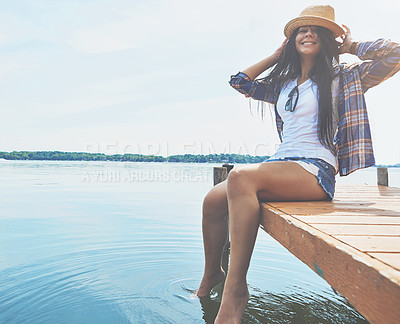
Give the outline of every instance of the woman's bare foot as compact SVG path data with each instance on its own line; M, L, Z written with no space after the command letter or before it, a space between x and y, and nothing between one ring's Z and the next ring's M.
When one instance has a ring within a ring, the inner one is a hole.
M209 276L204 275L198 290L197 289L196 294L199 298L204 297L209 295L212 288L225 279L225 273L221 268L221 270Z
M243 284L237 285L230 288L225 286L222 299L220 308L217 316L215 320L214 324L240 324L242 319L243 314L249 298L249 294L246 282Z

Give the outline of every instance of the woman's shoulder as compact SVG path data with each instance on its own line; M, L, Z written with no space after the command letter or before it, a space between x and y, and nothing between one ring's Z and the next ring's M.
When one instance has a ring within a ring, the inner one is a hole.
M359 66L362 61L358 62L348 63L345 62L341 63L340 64L335 70L334 75L337 76L341 74L351 73Z

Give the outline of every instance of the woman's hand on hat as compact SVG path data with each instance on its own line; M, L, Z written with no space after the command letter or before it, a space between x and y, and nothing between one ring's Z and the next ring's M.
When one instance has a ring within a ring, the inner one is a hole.
M288 38L286 38L280 46L274 53L272 56L275 58L275 61L279 61L278 60L281 55L288 40Z
M350 49L353 42L351 35L351 33L349 27L343 24L341 25L344 27L345 33L339 37L342 39L342 42L338 42L339 48L339 54L350 53Z
M273 66L277 63L283 51L288 40L286 39L285 39L278 49L272 54L259 62L243 70L242 72L247 75L250 79L250 80L254 80L257 77L262 73Z

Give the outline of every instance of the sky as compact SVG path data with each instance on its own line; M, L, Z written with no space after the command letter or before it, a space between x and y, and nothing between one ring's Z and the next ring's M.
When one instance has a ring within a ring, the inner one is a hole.
M255 155L273 155L279 142L272 117L268 111L263 122L257 113L257 102L249 100L231 88L228 83L230 76L272 54L284 39L283 28L287 21L295 17L307 6L316 3L311 1L221 0L163 0L20 0L12 1L0 0L0 109L2 120L0 131L0 151L39 150L51 150L115 154L134 153L159 155L188 154L235 153ZM400 108L398 96L400 89L400 73L366 93L366 97L377 164L400 163ZM337 22L349 25L354 40L367 41L383 37L400 42L400 1L384 0L377 2L339 0L326 2L335 8ZM341 56L341 61L350 63L358 61L356 57L346 54Z

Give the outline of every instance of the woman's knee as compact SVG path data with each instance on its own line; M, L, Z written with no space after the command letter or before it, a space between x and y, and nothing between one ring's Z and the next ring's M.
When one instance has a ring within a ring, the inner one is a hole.
M253 189L252 180L249 171L244 167L240 168L235 168L230 171L227 182L227 192L231 195L237 194L241 194L254 191Z
M228 207L226 187L226 181L225 181L215 186L208 192L203 201L203 215L206 216L226 216L228 212Z

